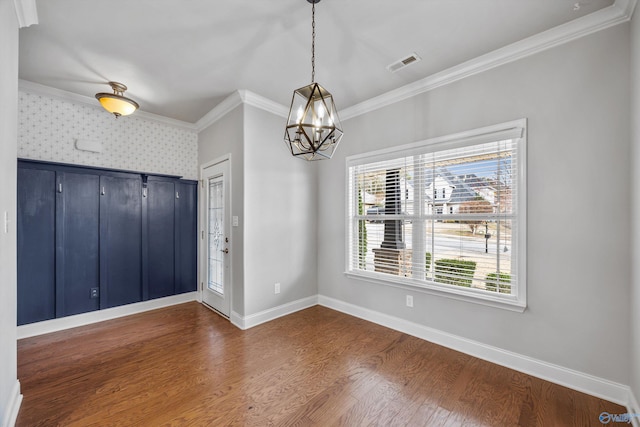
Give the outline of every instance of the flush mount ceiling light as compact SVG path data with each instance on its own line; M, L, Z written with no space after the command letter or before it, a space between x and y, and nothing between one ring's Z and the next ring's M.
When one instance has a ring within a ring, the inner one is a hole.
M123 116L129 115L136 111L140 106L134 101L124 96L124 92L128 89L125 85L117 82L109 82L109 85L113 88L113 93L97 93L95 96L103 107L107 111L115 115L116 118Z
M293 156L311 160L331 159L343 135L340 122L332 95L315 81L315 4L321 0L307 0L312 6L312 54L311 59L312 65L311 84L298 89L294 91L284 138Z

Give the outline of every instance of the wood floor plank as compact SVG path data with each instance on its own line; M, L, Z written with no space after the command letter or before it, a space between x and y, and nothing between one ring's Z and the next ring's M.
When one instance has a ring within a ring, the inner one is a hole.
M242 426L471 426L565 426L601 425L597 418L601 412L625 413L622 407L335 311L318 306L242 331L198 303L189 303L18 341L18 373L24 397L16 426Z

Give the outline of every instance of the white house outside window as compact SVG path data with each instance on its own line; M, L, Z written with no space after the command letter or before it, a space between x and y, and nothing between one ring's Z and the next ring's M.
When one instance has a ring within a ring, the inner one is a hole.
M525 233L526 229L526 119L347 158L348 225L347 250L347 274L352 277L418 290L520 311L526 307Z

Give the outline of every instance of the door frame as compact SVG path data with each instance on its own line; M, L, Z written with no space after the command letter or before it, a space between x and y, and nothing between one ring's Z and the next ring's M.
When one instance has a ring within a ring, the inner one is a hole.
M207 280L208 274L207 270L208 260L206 259L208 252L206 235L207 231L208 208L207 188L204 181L204 170L208 168L224 162L228 162L229 177L226 177L228 184L229 218L226 219L231 222L233 213L233 183L231 178L233 173L232 164L232 156L230 152L215 159L200 165L199 174L198 197L198 209L199 215L198 226L199 230L198 243L199 250L198 261L198 285L197 300L206 307L226 318L216 310L204 303L203 295L205 286L203 281ZM233 236L233 224L230 223L229 230L229 241L228 246L230 251L228 255L229 270L225 285L225 293L229 299L229 314L228 321L232 318L233 308L233 257L234 253Z

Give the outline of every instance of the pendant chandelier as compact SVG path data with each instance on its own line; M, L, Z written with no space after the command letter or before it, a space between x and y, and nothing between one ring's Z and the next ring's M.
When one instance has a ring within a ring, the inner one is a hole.
M124 84L116 82L109 82L109 85L113 88L113 93L99 93L95 95L98 100L105 110L115 115L116 118L123 116L129 115L136 111L140 106L134 101L124 96L124 92L128 89Z
M321 0L307 0L312 6L312 52L311 61L312 65L311 84L298 89L294 91L284 138L293 156L302 158L310 161L314 160L331 159L343 135L341 125L333 99L332 95L315 81L315 4Z

